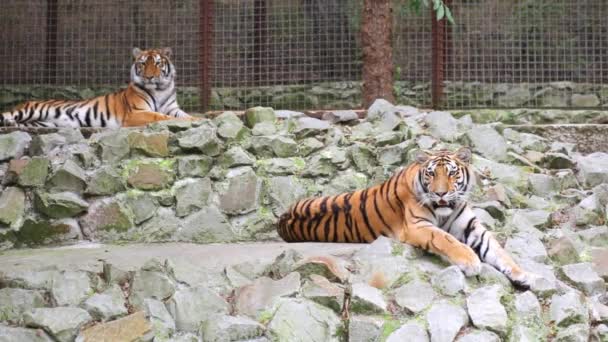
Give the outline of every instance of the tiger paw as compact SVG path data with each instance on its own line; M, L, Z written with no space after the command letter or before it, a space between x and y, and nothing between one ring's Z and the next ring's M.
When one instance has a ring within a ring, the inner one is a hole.
M16 126L17 124L17 123L14 119L11 114L5 114L1 116L0 117L0 127L2 126L7 127Z
M517 288L523 290L527 290L534 286L535 282L541 277L533 273L522 271L512 275L509 277L513 285Z
M466 262L456 263L456 264L467 277L475 276L481 273L482 264L478 257L475 254L475 257L470 260Z

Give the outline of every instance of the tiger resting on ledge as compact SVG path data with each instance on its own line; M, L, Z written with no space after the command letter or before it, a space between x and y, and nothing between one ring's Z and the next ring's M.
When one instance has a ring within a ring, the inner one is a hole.
M171 48L144 50L134 47L133 52L134 62L131 67L131 81L126 89L109 94L90 99L77 101L61 100L29 101L16 107L12 112L0 114L0 126L35 127L105 127L114 128L146 125L153 122L174 119L194 120L194 118L180 109L176 97L176 92L174 80L176 73L175 68L170 59L171 55Z
M533 275L522 270L476 217L465 197L474 184L474 173L469 164L472 156L469 148L462 148L455 152L441 151L431 154L418 151L414 162L383 183L363 190L332 196L303 199L297 202L279 218L278 233L286 242L373 242L378 236L383 235L446 257L469 277L480 273L482 261L491 265L507 276L514 284L523 288L530 288Z

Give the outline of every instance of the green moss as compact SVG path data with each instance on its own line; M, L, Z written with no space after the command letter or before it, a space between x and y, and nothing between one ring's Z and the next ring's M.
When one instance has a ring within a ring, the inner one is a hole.
M401 256L405 250L405 247L400 243L397 243L393 244L391 253L395 256Z
M306 163L304 159L299 157L292 158L293 161L295 166L300 170L302 170L306 167Z
M268 324L272 319L274 315L274 312L269 311L265 310L266 311L263 311L258 315L257 320L260 323L264 325Z
M392 333L401 327L402 323L400 321L391 317L387 319L386 319L382 327L381 333L379 337L379 341L381 342L385 342Z

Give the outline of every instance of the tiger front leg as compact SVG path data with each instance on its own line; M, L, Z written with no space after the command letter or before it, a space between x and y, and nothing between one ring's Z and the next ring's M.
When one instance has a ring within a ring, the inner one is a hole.
M17 122L15 119L13 114L11 113L4 113L0 115L0 127L12 127L17 126Z
M122 122L122 127L131 127L144 126L156 122L169 120L176 119L169 116L161 113L153 112L140 111L136 112L128 113L125 117Z
M430 224L422 226L416 225L405 230L401 241L424 249L431 252L448 258L452 264L457 265L463 272L467 276L474 276L479 274L481 270L481 263L479 258L475 252L468 246L462 243L452 236L439 228Z

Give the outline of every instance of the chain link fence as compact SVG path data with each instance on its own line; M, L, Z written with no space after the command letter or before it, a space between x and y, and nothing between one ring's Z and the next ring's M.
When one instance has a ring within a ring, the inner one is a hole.
M0 72L0 111L27 99L54 98L84 98L112 91L128 83L132 48L172 47L177 71L178 99L186 111L199 112L205 107L216 110L239 110L256 105L295 110L357 108L361 106L361 75L362 61L359 35L362 0L150 0L143 2L116 0L3 0L0 15L0 56L5 63ZM449 2L456 21L456 25L443 25L442 86L439 105L446 108L507 107L608 107L608 26L604 20L608 15L608 3L604 0L454 0ZM433 35L430 10L414 13L407 0L394 0L393 47L396 98L399 103L427 107L432 105Z

